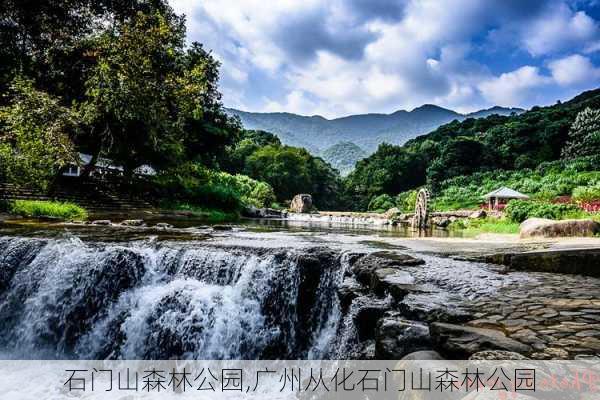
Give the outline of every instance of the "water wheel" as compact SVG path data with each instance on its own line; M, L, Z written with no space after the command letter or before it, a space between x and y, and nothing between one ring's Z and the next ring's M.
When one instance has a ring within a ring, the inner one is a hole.
M428 212L428 206L430 195L427 189L423 188L418 191L415 207L415 211L414 216L412 222L412 226L413 230L419 230L427 228Z

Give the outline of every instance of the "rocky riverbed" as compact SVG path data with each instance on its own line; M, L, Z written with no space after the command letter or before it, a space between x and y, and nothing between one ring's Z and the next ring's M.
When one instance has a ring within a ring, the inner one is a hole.
M473 259L488 253L532 250L557 245L546 242L512 243L410 238L362 231L311 229L292 229L281 226L144 226L137 221L115 226L108 224L0 226L3 237L0 253L0 316L11 324L4 325L3 341L34 350L42 343L55 349L50 353L60 357L66 349L85 357L151 357L150 348L162 357L257 357L288 353L287 357L384 359L465 358L491 359L496 358L565 359L599 357L600 353L600 279L578 275L517 271ZM73 318L89 300L93 306L79 323L73 324ZM228 316L216 325L204 326L207 317L220 312ZM80 295L81 287L93 294L98 301ZM237 320L239 306L246 312L245 320ZM61 336L62 323L71 327Z

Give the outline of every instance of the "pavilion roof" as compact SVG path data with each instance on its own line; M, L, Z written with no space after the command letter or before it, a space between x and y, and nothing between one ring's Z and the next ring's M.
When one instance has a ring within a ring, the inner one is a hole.
M483 196L483 197L487 199L492 198L498 198L521 199L528 199L528 196L517 191L506 187L502 187L495 190Z

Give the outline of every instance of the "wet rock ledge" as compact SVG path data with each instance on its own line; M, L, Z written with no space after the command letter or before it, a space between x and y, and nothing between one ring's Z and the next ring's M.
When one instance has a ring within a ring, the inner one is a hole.
M337 292L344 312L352 316L357 331L358 341L354 357L370 359L489 359L546 359L593 358L600 355L600 302L593 295L585 296L578 293L569 293L574 298L564 298L565 293L556 293L550 288L539 298L525 294L518 296L500 292L494 297L472 300L462 298L453 302L451 295L441 302L438 288L426 282L420 282L413 277L416 268L428 268L424 261L409 255L381 252L369 254L350 254L350 270Z
M483 258L485 262L504 265L511 270L518 271L531 271L586 275L587 276L600 277L600 248L596 249L578 249L535 251L516 253L505 253L489 255Z

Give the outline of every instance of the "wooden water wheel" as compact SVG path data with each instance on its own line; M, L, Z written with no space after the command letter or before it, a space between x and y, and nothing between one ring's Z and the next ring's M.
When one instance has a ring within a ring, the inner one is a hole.
M412 228L415 230L419 230L427 228L428 212L428 206L430 195L428 189L423 188L418 191L416 202L414 216L412 222Z

